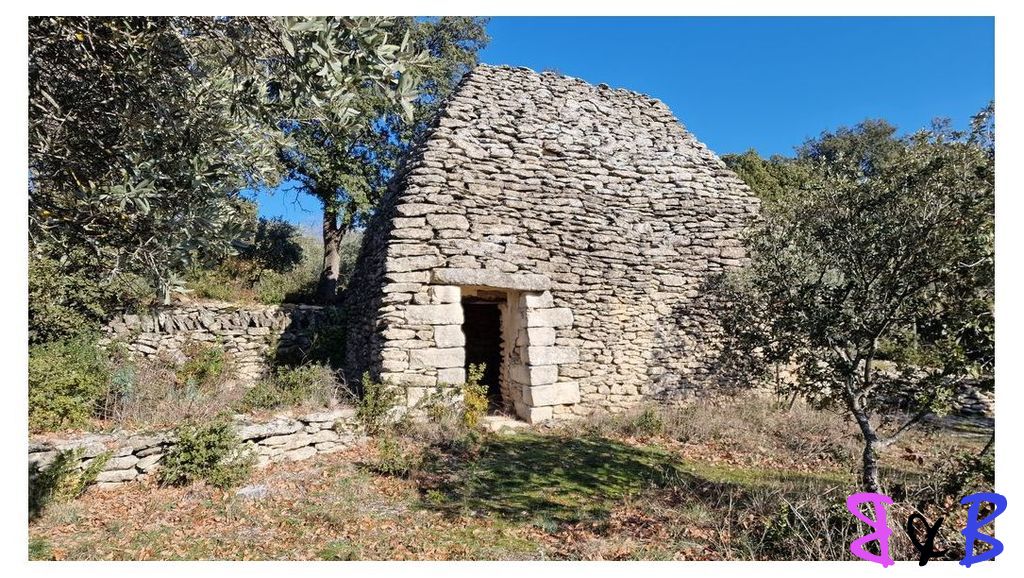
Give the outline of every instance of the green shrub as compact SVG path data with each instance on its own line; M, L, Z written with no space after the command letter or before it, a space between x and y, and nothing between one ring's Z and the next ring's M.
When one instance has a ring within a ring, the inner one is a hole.
M626 428L628 435L651 438L660 435L664 430L664 421L659 411L655 408L649 406L642 409L643 410L629 421Z
M285 367L278 368L272 376L261 380L246 392L239 405L240 412L308 404L318 406L328 405L339 396L341 388L333 371L327 366L316 364L309 364L293 368Z
M376 456L367 466L372 471L382 475L405 478L410 477L419 466L421 462L418 454L405 451L393 436L384 436L376 440Z
M59 452L51 463L43 469L29 469L29 510L31 519L37 517L50 503L67 503L82 495L87 487L94 482L99 473L112 455L108 451L92 459L84 469L79 468L84 450L79 448Z
M304 249L301 243L302 236L297 227L279 218L268 219L264 218L259 218L251 241L239 251L238 260L249 265L257 278L264 272L269 271L283 273L293 270L303 261Z
M290 225L264 221L257 228L254 240L237 255L224 260L219 266L210 269L196 268L188 273L188 288L196 297L243 303L250 302L273 304L288 302L306 303L313 301L322 262L322 245L318 239L294 231Z
M464 426L472 430L477 427L481 419L486 413L489 403L487 396L487 387L480 383L486 369L486 364L472 365L468 367L467 382L462 386L463 400L463 406L462 417Z
M29 424L31 429L37 431L81 426L87 423L106 393L109 371L106 355L97 345L94 335L84 335L73 338L29 347Z
M225 352L220 347L213 345L208 345L197 342L188 342L182 348L182 353L186 356L186 360L177 371L177 381L182 387L200 388L215 384L225 373L227 362Z
M34 344L69 338L86 330L97 329L107 310L115 298L109 289L95 280L95 273L87 267L77 266L71 255L61 261L34 252L29 255L29 300L28 304L29 324L29 341Z
M934 501L939 504L948 499L958 499L963 496L976 492L982 491L991 492L995 482L995 459L994 452L989 451L979 455L969 451L960 451L949 458L939 466L936 477L938 489L937 495Z
M392 418L392 412L400 400L399 390L390 384L374 382L370 377L368 373L364 373L361 382L361 394L357 407L356 417L362 424L367 434L372 435L377 435L386 429Z
M242 283L238 283L220 267L216 269L197 269L189 272L186 282L188 290L194 297L223 301L230 301L243 302L251 300L251 296Z
M176 431L177 441L168 452L158 473L159 482L163 485L183 485L202 480L211 485L220 488L227 488L239 485L250 476L254 461L252 454L243 448L233 429L232 425L226 418L221 418L203 425L187 424L179 427Z

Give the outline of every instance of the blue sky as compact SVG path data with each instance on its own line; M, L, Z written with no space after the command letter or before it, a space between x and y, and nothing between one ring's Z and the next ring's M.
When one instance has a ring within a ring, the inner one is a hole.
M483 63L527 66L536 70L555 69L567 75L649 94L664 101L688 129L720 155L755 148L764 155L792 153L794 147L823 131L871 118L885 118L907 132L928 125L934 117L950 117L958 127L994 97L994 22L992 18L913 17L909 18L667 18L493 17L488 28L492 43L480 54ZM259 194L262 216L279 216L298 223L318 223L318 206L315 199L282 191L272 195Z

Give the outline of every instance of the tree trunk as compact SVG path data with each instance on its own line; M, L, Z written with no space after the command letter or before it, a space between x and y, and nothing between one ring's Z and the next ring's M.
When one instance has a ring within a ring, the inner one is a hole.
M862 469L861 484L864 492L879 493L880 487L878 465L878 453L882 446L877 434L870 422L870 415L861 402L853 393L851 385L847 384L847 389L844 397L847 407L855 419L861 432L864 443L864 448L862 456Z
M340 245L345 230L339 225L337 208L324 206L322 227L324 252L323 257L323 264L317 290L317 300L324 304L330 304L336 300L340 274Z
M870 439L865 441L865 445L863 453L862 470L862 487L865 492L878 493L880 488L878 465L878 449L879 445L877 439Z

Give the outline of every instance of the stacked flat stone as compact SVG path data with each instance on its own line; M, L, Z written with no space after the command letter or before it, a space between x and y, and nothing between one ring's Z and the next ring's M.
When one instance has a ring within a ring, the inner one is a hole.
M688 133L662 102L634 92L590 85L582 80L520 68L479 66L467 75L436 121L434 128L403 165L366 231L363 248L344 300L350 322L346 370L349 380L365 371L408 389L410 405L427 388L459 381L465 359L457 329L463 321L456 293L478 287L506 289L515 309L517 335L505 336L512 366L502 385L506 400L527 421L629 407L646 397L678 398L714 389L719 380L719 304L708 288L717 275L746 262L740 232L759 206L752 192L709 149Z
M166 355L173 359L184 359L183 347L191 341L219 345L232 360L237 380L244 385L252 384L269 370L268 358L270 354L286 355L304 350L311 345L311 333L323 324L328 312L321 306L288 304L272 306L241 306L228 303L208 302L161 308L140 314L126 313L116 315L105 326L106 342L116 340L124 343L130 352L145 358Z
M267 421L256 421L244 416L236 416L235 430L244 447L256 457L258 468L274 462L304 460L319 454L340 451L361 442L365 436L352 408L338 408L295 417L279 416ZM159 468L162 459L174 444L173 431L151 433L90 434L73 438L30 441L28 457L30 472L43 470L50 465L61 451L80 450L79 470L84 470L99 456L110 453L96 480L97 487L112 488L131 482L145 480Z

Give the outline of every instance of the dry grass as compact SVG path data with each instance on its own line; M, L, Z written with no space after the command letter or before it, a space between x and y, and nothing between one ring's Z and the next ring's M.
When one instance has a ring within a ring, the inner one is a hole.
M856 467L842 450L857 446L853 431L840 417L800 406L791 409L751 398L733 406L710 404L629 414L505 436L457 435L435 429L400 431L394 447L371 443L352 451L298 463L277 465L256 474L254 482L268 486L268 497L255 501L201 486L165 490L141 485L117 492L90 491L72 506L50 511L29 526L33 556L75 559L206 559L653 559L850 560L849 541L867 531L845 510L845 497L856 490ZM948 515L938 541L954 560L962 551L962 512L956 498L985 482L950 475L964 469L951 457L962 451L978 452L988 435L936 430L911 438L884 458L886 490L898 501L889 511L893 527L892 552L897 559L915 558L902 528L910 511L924 511L929 520ZM400 453L410 467L392 471L371 466L391 458L381 453ZM953 477L966 483L946 487Z
M206 421L235 406L245 393L245 389L235 385L234 369L230 360L218 346L190 342L183 348L184 356L178 359L164 355L153 359L138 359L115 353L112 360L111 382L100 413L107 425L128 429L167 427L190 421Z
M853 467L861 452L858 430L844 416L825 410L816 409L798 401L792 404L757 395L744 395L714 400L702 400L686 406L643 405L621 414L597 414L587 419L558 425L557 429L569 435L594 435L632 439L658 439L666 443L679 446L684 454L696 449L723 462L738 465L763 465L767 461L781 467L803 471Z

